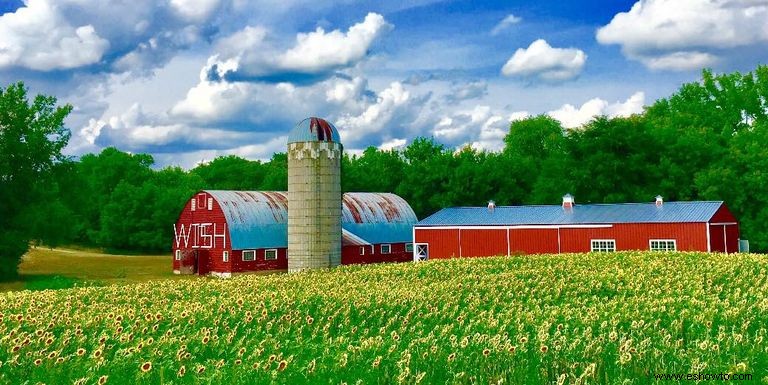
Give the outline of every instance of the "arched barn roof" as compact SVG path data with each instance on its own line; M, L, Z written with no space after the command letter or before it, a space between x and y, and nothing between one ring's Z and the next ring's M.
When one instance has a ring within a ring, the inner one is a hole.
M288 216L287 199L287 192L247 191L206 190L217 202L224 213L229 231L231 244L234 249L276 247L283 244L287 245L287 220Z
M221 208L227 221L232 249L243 249L277 247L287 247L287 236L288 203L287 192L230 191L216 190L203 191L213 197ZM406 201L397 195L389 193L344 193L342 199L342 216L343 242L349 245L410 242L412 237L412 227L417 221L417 217Z
M340 143L340 137L338 131L334 125L324 119L313 117L304 119L300 122L289 132L287 143L304 142L333 142Z

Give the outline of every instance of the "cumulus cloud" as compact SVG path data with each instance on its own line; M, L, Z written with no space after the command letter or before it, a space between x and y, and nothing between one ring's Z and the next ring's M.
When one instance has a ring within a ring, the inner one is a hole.
M509 27L522 21L522 18L517 16L513 14L509 14L503 19L492 29L490 34L493 36L497 35Z
M400 149L406 146L407 140L402 138L395 138L384 142L384 143L378 146L379 149L384 150Z
M621 102L610 103L603 99L598 98L594 98L586 102L580 107L576 107L570 104L566 104L556 110L548 112L548 115L558 120L567 128L576 128L580 127L597 116L620 117L625 117L634 114L642 113L645 102L645 94L642 92L636 92L625 101Z
M504 144L503 140L509 131L509 126L512 121L529 117L529 113L525 111L518 111L510 113L502 111L495 111L490 106L478 105L471 109L459 111L443 117L439 121L432 129L432 135L443 143L459 147L470 146L478 150L497 151L503 149Z
M768 43L768 3L764 0L640 0L634 4L629 11L616 14L610 23L598 29L596 37L601 44L619 44L627 58L639 61L649 68L659 70L665 69L678 70L698 69L714 64L718 59L718 51L739 47Z
M320 26L313 32L297 34L295 46L283 51L266 43L262 32L249 27L224 40L220 45L227 48L229 55L225 59L236 57L239 64L238 68L224 73L222 78L233 81L292 82L315 82L323 79L341 69L355 65L366 57L374 42L392 27L380 14L369 13L362 22L354 24L345 32L338 30L326 31Z
M187 20L195 22L207 20L220 4L221 0L170 0L170 3L174 10L176 12L182 17Z
M456 103L467 100L480 98L488 94L488 83L485 81L470 81L472 82L460 83L454 83L445 99L450 103Z
M18 66L40 71L47 71L59 69L69 69L98 63L109 46L109 42L100 37L92 24L72 25L62 15L54 2L47 0L29 0L24 7L19 8L14 12L0 15L0 68Z
M586 62L587 56L583 51L575 48L554 48L542 39L537 39L527 48L519 48L500 70L504 76L535 77L548 81L563 81L577 77L581 72Z
M409 91L405 89L402 83L398 82L393 82L385 89L379 93L376 102L369 105L359 115L343 114L337 121L336 125L345 143L356 144L362 142L368 137L375 135L380 137L385 128L387 128L396 116L401 115L403 111L408 109L412 97Z

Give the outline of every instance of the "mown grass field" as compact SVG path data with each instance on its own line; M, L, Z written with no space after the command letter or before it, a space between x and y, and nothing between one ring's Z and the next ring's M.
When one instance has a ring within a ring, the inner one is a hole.
M183 277L173 276L171 268L171 255L145 256L115 255L105 254L92 250L54 249L40 247L31 249L23 258L19 267L20 279L14 282L0 283L0 291L31 289L35 290L51 288L63 288L77 286L99 286L115 284L133 283L159 279L184 279Z
M154 280L138 284L0 293L0 383L44 384L169 384L268 384L391 384L395 383L448 384L653 384L652 373L751 373L755 384L768 382L768 257L761 255L725 255L693 253L612 253L468 259L370 266L348 266L329 271L289 275L243 276L230 279Z

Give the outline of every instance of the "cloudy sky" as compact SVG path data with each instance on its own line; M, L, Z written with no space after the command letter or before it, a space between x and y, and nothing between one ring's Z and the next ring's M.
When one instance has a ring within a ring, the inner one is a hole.
M532 114L547 113L573 128L598 115L628 115L675 91L682 83L697 80L703 67L719 71L749 71L768 60L768 0L725 0L469 1L391 0L385 1L197 0L0 0L0 85L23 80L32 93L50 94L75 107L66 123L73 133L67 152L74 156L113 146L125 151L152 153L159 166L174 165L189 167L220 155L235 154L251 159L269 159L274 152L285 151L286 132L305 116L322 116L337 124L346 149L355 152L369 146L388 148L404 145L417 136L432 136L446 145L498 150L510 121Z

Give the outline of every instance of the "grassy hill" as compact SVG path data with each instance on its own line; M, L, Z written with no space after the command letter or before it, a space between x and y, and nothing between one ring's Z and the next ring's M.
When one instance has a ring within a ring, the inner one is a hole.
M419 383L424 384L636 384L653 383L653 373L750 373L754 383L768 378L768 257L761 255L729 255L690 253L610 253L464 259L418 263L344 267L332 270L291 275L243 276L230 279L155 280L137 284L0 294L0 383L92 384L104 381L109 384L258 384L262 383L363 384Z

